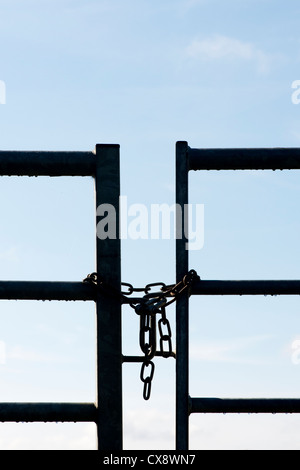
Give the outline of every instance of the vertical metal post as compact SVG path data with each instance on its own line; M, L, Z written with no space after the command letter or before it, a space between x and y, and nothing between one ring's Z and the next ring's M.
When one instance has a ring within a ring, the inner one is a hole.
M189 418L189 320L188 316L189 310L189 300L188 295L183 295L176 301L176 450L188 450ZM180 205L181 210L177 211L176 262L176 282L181 281L183 277L188 271L188 252L186 244L188 237L187 231L188 225L188 212L187 208L188 200L188 147L187 142L176 142L176 199L177 209ZM181 238L178 233L181 225Z
M120 297L105 294L98 290L96 304L97 361L97 416L98 450L122 450L122 353L121 330L121 302ZM121 284L121 274L119 222L120 171L119 152L119 145L98 144L96 148L96 173L95 182L97 219L98 223L106 217L107 225L107 237L101 240L97 229L96 246L96 263L97 275L103 279L113 288L120 292ZM110 210L104 213L99 209L102 204L111 205L101 207ZM99 220L100 212L103 217Z

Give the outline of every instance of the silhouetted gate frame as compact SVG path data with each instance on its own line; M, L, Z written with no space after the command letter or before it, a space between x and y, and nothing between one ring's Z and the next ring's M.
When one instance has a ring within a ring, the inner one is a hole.
M189 396L189 297L188 293L178 299L176 305L176 450L189 450L189 414L194 413L300 413L300 399L252 398L205 398ZM218 170L253 170L300 169L300 148L264 148L200 149L190 148L186 141L178 141L176 145L176 203L181 206L181 227L187 227L188 222L187 217L189 212L182 209L188 204L189 184L188 177L189 171ZM271 281L265 280L241 281L221 280L200 280L193 285L190 295L300 295L300 280ZM182 238L176 238L176 282L180 281L189 269L189 253L185 246L189 237L183 234Z
M95 422L97 427L97 449L102 450L119 450L123 449L122 398L122 362L127 360L122 355L122 332L121 323L122 303L121 296L109 296L87 282L0 281L0 299L32 300L93 301L96 306L96 353L97 357L96 374L96 403L0 403L0 421L43 422ZM116 210L117 238L99 239L95 226L96 270L98 279L103 279L117 292L121 292L121 259L119 231L120 159L119 145L97 144L93 152L0 151L0 175L55 176L93 176L95 183L95 223L97 227L97 208L103 204L111 204ZM176 450L189 450L189 414L196 413L300 413L300 399L280 399L198 398L189 396L189 296L188 292L177 299L176 306ZM300 149L295 148L251 149L191 149L185 141L176 142L176 202L183 209L188 202L188 174L190 170L300 169ZM199 280L192 287L191 295L300 295L300 280L269 281L237 281ZM189 255L186 246L189 237L176 238L176 282L180 282L189 269ZM181 227L187 227L188 220L181 219ZM188 211L181 210L181 217L188 217Z
M96 372L96 403L10 403L12 402L0 403L0 421L40 422L95 422L97 427L97 446L99 450L122 450L122 362L121 339L121 300L119 296L107 296L90 284L81 282L0 281L0 299L33 300L93 301L96 306L96 353L97 357ZM120 171L119 145L97 144L94 151L89 152L47 151L0 151L0 175L37 176L93 176L95 184L95 219L96 271L99 278L103 278L117 292L121 290L121 267L120 252L119 221ZM103 204L111 204L116 210L116 238L100 239L97 235L97 208Z

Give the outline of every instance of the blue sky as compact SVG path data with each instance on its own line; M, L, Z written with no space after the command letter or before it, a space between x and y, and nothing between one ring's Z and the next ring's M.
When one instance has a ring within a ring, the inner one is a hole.
M0 104L1 150L93 150L96 143L116 143L121 145L121 194L127 196L129 204L174 203L175 141L186 139L191 147L298 147L300 142L300 106L292 103L292 81L299 79L300 41L298 22L300 5L296 1L258 0L114 0L106 1L60 0L0 0L0 78L6 85L6 104ZM204 247L190 253L190 265L204 279L299 279L299 181L297 172L207 172L190 174L190 202L204 204ZM298 298L223 298L191 298L190 390L192 396L250 396L297 397L300 383L298 363L292 362L293 344L300 335ZM32 280L80 280L94 270L94 205L93 182L91 178L32 178L2 177L0 181L0 278ZM94 306L85 303L33 302L2 302L0 340L5 347L5 360L0 364L1 384L0 401L89 401L94 399ZM174 361L158 359L150 402L143 402L138 365L124 365L124 448L174 449ZM190 448L299 448L300 420L297 416L195 416L190 419ZM0 449L35 448L94 448L96 429L91 425L0 424ZM137 285L160 281L171 283L175 280L174 240L122 240L122 280ZM124 309L124 354L138 354L138 324L133 311ZM174 309L170 308L169 315L174 327Z

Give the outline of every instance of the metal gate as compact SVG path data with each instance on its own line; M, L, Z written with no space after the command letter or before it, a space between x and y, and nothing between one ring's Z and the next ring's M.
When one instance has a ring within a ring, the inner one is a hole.
M98 450L122 449L122 371L121 336L121 301L118 296L108 297L92 284L81 282L46 282L0 281L0 299L94 301L96 306L97 361L96 372L96 403L0 403L0 421L40 422L95 422L97 427ZM103 204L111 204L118 215L119 211L120 179L119 145L98 144L93 152L50 152L0 151L0 175L52 176L93 176L95 184L95 229L97 221L97 208ZM95 235L96 251L96 270L115 290L120 291L121 274L119 237L102 239ZM118 216L116 222L117 234L119 227Z
M0 299L41 300L82 300L94 302L96 307L97 360L96 373L96 403L0 403L0 421L45 422L54 421L93 422L97 425L98 450L123 450L122 399L122 363L137 359L122 355L121 318L123 301L121 295L107 295L92 283L78 282L0 281ZM198 398L189 396L189 295L300 295L300 280L267 281L238 281L198 280L192 284L191 291L180 296L176 303L176 450L189 450L189 414L197 413L300 413L300 399L280 399ZM120 166L118 145L98 144L92 152L46 152L0 151L0 175L57 176L93 176L95 183L95 227L100 214L96 210L103 204L111 204L116 210L116 234L119 235ZM188 175L190 170L300 169L300 149L191 149L186 142L176 142L176 202L182 209L188 202ZM104 279L115 292L121 294L121 257L119 236L103 238L98 237L95 229L97 283ZM180 282L189 270L189 255L186 246L189 238L184 234L176 239L176 283ZM187 211L181 210L180 227L187 227Z
M189 414L194 413L300 413L300 399L273 399L205 398L189 396L189 296L186 294L177 300L176 309L176 450L187 450L189 445ZM176 203L183 208L188 202L188 174L190 170L200 171L209 170L253 170L300 169L300 149L292 148L198 149L190 148L187 142L181 141L176 143ZM191 295L300 295L300 280L267 280L239 281L198 280L192 286ZM186 249L187 237L184 235L176 240L176 278L178 282L189 269L189 255ZM187 211L181 210L181 217L187 217ZM187 226L187 220L181 220L181 226Z

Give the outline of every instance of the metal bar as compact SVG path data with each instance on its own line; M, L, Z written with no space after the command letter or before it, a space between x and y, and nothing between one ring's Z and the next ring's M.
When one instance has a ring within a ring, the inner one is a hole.
M195 282L192 287L191 294L194 295L300 295L300 280L243 280L239 281L231 280L201 280Z
M62 151L0 151L0 175L10 175L45 176L94 176L96 167L96 157L94 152Z
M122 450L122 354L121 299L119 295L114 296L106 295L100 288L97 292L96 310L97 350L97 398L98 414L97 418L98 444L99 450ZM98 280L101 278L117 292L121 292L121 272L119 226L120 167L119 156L119 145L96 145L96 151L97 165L95 182L96 198L96 208L98 216L98 225L103 220L103 216L107 217L108 229L112 228L113 233L108 234L107 238L101 238L98 233L96 239L96 259ZM112 210L108 215L104 214L101 208Z
M129 362L127 363L137 362L141 363L145 361L145 356L131 356L123 355L122 358L122 362L124 363ZM164 353L161 351L156 351L155 356L156 357L164 357ZM169 357L177 358L176 357L176 353L172 352L171 352Z
M190 413L300 413L300 399L288 398L241 398L236 399L232 398L190 398Z
M189 326L189 302L188 295L184 294L176 301L176 450L188 450L189 432L189 414L188 410L189 396ZM186 246L188 235L186 230L188 226L188 211L186 210L188 202L188 148L186 142L176 142L176 207L180 207L181 211L176 213L176 282L178 283L188 271L188 252Z
M300 148L232 148L210 149L194 149L188 148L189 170L234 170L261 169L265 170L269 169L273 170L280 169L300 169Z
M176 202L180 204L182 209L188 202L188 179L187 174L189 170L251 170L260 169L267 170L300 169L300 148L237 149L189 149L187 142L176 142ZM300 399L230 399L208 398L188 398L188 413L300 413ZM190 295L300 295L300 281L199 281L194 283ZM182 400L182 404L176 404L176 431L178 435L176 439L177 449L188 449L188 423L184 411L186 407L186 389L184 393L178 386L176 392L176 400ZM177 362L182 359L183 341L188 345L188 303L183 308L183 301L178 299L176 311L176 333L180 338L177 344ZM183 241L176 233L176 281L179 282L184 270L188 272L188 253L184 254ZM176 383L179 383L178 374L185 373L184 379L188 385L188 362L176 369ZM186 321L182 318L186 314Z
M81 282L55 282L33 281L0 281L0 299L17 300L58 300L69 301L73 300L92 301L96 301L96 290L93 285Z
M122 358L122 362L125 363L134 363L132 362L140 363L144 362L145 358L144 356L131 356L123 355Z
M96 418L96 406L92 403L11 403L2 403L0 405L0 422L8 421L19 422L94 422Z

